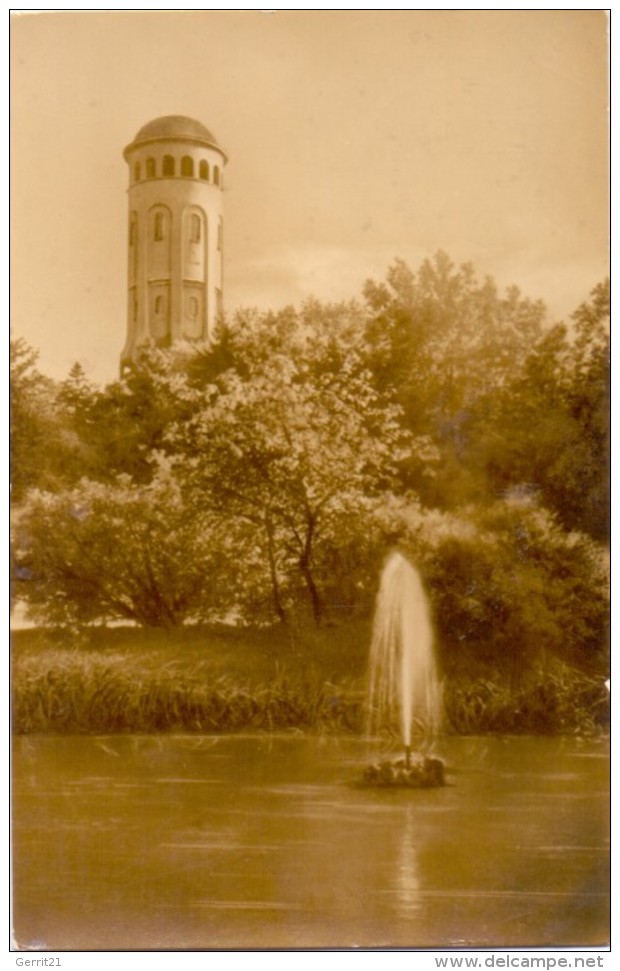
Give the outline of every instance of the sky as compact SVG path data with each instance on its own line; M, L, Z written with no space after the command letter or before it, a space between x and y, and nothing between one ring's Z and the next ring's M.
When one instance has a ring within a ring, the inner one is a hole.
M480 278L491 275L501 288L516 283L525 295L546 301L550 322L568 317L609 270L609 188L607 18L603 10L517 11L82 11L13 14L11 28L11 330L39 351L39 370L61 380L77 360L96 383L116 379L126 331L127 167L121 152L148 120L167 114L188 115L206 124L226 151L224 303L227 313L249 306L275 310L313 296L325 301L359 298L366 278L381 280L396 257L415 267L441 248L457 263L472 262Z

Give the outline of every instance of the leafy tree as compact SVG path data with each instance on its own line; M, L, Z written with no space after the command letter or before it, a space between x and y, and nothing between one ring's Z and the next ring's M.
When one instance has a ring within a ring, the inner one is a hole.
M478 403L519 371L533 343L541 336L545 305L523 298L515 286L501 296L490 277L479 283L470 264L456 267L442 251L431 260L426 260L415 274L400 260L389 269L386 284L366 283L365 290L368 312L367 338L370 349L369 364L379 390L393 394L403 409L407 426L416 434L429 434L441 451L441 465L435 478L419 477L406 468L407 479L431 505L451 506L486 490L475 465L466 461L470 442L472 417Z
M25 502L17 521L15 544L18 594L26 601L31 616L45 623L67 625L122 618L153 627L174 627L214 606L217 574L225 569L226 555L235 555L229 544L231 537L220 534L206 515L197 518L195 508L187 505L181 486L162 461L149 484L135 484L125 475L110 484L84 480L72 489L54 493L33 491Z
M609 489L609 291L607 281L594 289L591 300L582 305L573 316L574 328L556 325L535 342L520 368L509 381L480 399L472 413L470 441L465 461L485 470L492 494L501 495L516 487L528 489L557 514L566 529L584 531L600 541L608 539Z
M190 477L202 504L222 519L245 524L249 534L265 553L265 570L270 577L274 612L282 621L302 589L317 625L324 619L328 589L333 590L334 552L343 539L353 544L352 523L356 524L358 540L367 530L367 519L373 504L393 483L395 464L406 450L415 454L419 462L430 462L434 455L427 440L409 437L400 426L398 409L382 400L374 389L347 334L341 336L324 326L329 314L316 316L316 305L298 319L289 311L275 318L268 315L250 329L243 320L235 343L235 364L204 390L185 385L180 395L194 399L195 417L177 426L170 441L186 455L183 474ZM271 355L264 356L263 330L271 332Z
M12 501L20 502L30 487L50 487L62 480L67 452L63 426L59 417L56 399L56 387L53 381L40 373L36 367L38 352L20 338L10 342L10 446Z
M70 450L65 466L64 485L75 484L83 477L112 484L120 474L130 476L135 482L148 483L154 473L153 454L165 451L165 431L170 422L183 416L182 402L167 390L177 370L182 370L187 366L188 350L176 348L165 350L149 349L144 351L137 362L125 371L121 379L99 388L88 381L80 364L74 365L67 379L59 385L57 406ZM191 359L205 352L203 348L192 349Z
M484 471L487 481L487 495L491 498L501 497L516 488L543 497L546 479L567 435L574 438L571 419L567 411L563 386L568 348L565 325L556 325L533 344L522 365L508 381L481 397L472 410L466 461Z
M610 296L609 278L595 287L588 300L573 314L575 335L570 347L565 378L565 394L571 434L565 434L562 441L561 457L555 465L547 490L554 498L554 505L567 527L585 530L596 538L605 541L609 539L610 484Z
M390 269L385 284L367 283L369 365L379 390L393 394L403 408L407 428L430 435L442 455L435 477L430 478L404 464L404 481L416 489L428 505L456 509L465 502L489 502L517 488L528 490L556 513L565 528L585 531L597 539L607 539L609 497L609 280L598 285L573 315L571 324L544 328L544 305L523 298L515 287L500 296L491 280L478 283L469 264L456 268L444 253L439 253L414 273L399 260Z

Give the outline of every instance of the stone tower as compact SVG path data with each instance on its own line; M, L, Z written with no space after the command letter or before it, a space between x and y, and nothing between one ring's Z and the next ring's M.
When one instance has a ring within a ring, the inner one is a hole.
M187 117L173 115L157 118L144 126L123 152L129 167L128 292L127 338L121 357L121 368L134 360L140 348L152 344L166 346L178 339L209 340L222 304L223 224L223 169L228 159L213 135L199 122Z

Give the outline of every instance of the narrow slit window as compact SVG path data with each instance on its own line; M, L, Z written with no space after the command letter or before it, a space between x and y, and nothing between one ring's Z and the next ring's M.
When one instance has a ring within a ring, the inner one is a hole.
M156 174L156 168L155 159L151 157L146 159L146 178L154 178Z
M217 243L217 247L218 251L222 251L223 247L223 224L221 218L220 219L218 225Z
M216 186L220 184L220 171L218 166L214 166L213 173L213 180Z
M209 181L209 163L205 160L201 160L199 167L199 175L201 180Z
M155 300L155 314L159 315L163 314L164 310L164 301L162 296L158 295Z
M140 162L136 162L134 168L134 181L138 182L140 180L141 172L141 167Z
M164 155L163 159L162 170L164 176L174 176L175 172L175 161L173 156L168 155Z
M154 238L156 241L160 241L164 239L165 224L164 219L164 215L161 211L155 214L154 225Z
M197 243L201 241L201 223L200 216L194 212L191 216L190 227L190 242Z

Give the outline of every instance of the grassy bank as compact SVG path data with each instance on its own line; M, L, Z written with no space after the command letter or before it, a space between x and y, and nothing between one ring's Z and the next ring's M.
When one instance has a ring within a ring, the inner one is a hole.
M566 668L528 681L524 686L513 688L499 680L480 679L473 682L453 682L446 685L444 702L448 722L455 733L462 734L568 734L593 735L608 731L610 714L609 694L601 679Z
M13 684L13 721L15 732L134 732L189 731L204 732L296 730L342 732L361 731L363 724L363 687L369 631L364 623L323 631L296 631L288 629L183 629L168 635L158 631L125 628L93 630L81 638L32 630L16 632L14 639Z
M13 641L13 726L17 733L54 733L296 731L340 733L363 732L366 664L370 632L367 623L358 622L320 631L293 631L285 629L187 629L170 634L126 628L90 631L88 636L58 635L32 630L16 632ZM606 729L609 713L607 693L600 679L564 668L542 678L533 678L516 690L496 676L468 680L465 672L446 683L444 693L446 731L467 734L508 734L595 733Z

